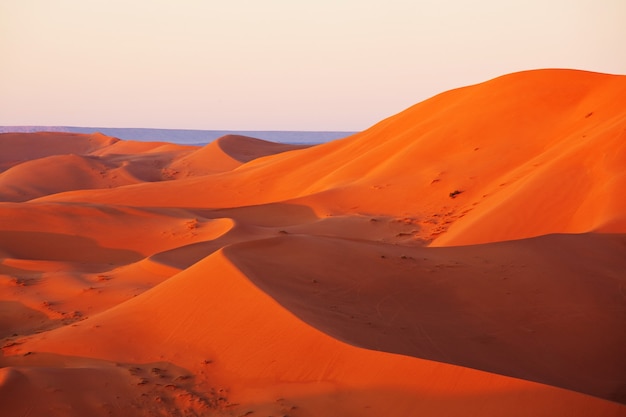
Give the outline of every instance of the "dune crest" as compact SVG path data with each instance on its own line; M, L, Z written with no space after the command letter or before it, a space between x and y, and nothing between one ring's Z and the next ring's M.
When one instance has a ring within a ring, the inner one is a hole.
M261 157L308 147L303 145L294 145L275 143L240 135L226 135L219 138L191 154L180 159L171 165L170 169L184 173L183 176L199 176L216 173L230 171L250 161Z
M202 147L158 142L124 141L98 134L41 133L0 135L0 407L7 416L64 415L316 416L321 415L366 416L396 415L445 416L626 416L626 200L620 195L626 184L626 77L569 70L538 70L512 74L437 95L352 136L312 147L281 144L230 134Z

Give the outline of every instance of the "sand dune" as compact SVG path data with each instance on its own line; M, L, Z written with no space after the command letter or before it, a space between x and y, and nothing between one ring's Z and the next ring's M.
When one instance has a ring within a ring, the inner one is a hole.
M224 393L224 402L249 402L251 394L257 402L274 403L278 398L293 397L289 400L297 407L302 407L293 396L298 389L324 392L336 385L347 387L338 390L339 398L364 408L357 411L348 409L349 415L377 415L386 409L392 412L415 409L424 401L452 415L463 415L486 408L492 413L508 412L508 399L524 400L537 399L524 412L544 412L547 404L555 412L569 412L573 404L587 411L610 412L620 410L618 406L568 391L448 365L352 347L337 341L304 324L256 287L219 252L218 252L142 295L77 324L32 337L10 351L16 354L30 351L69 355L75 357L143 365L161 362L166 374L171 372L171 362L195 375L197 386L218 384ZM474 402L455 401L458 393L448 392L446 385L455 384L460 393L470 396L492 391L492 396ZM394 390L401 407L388 403L384 389ZM382 390L381 398L366 398L359 390L369 392ZM186 396L185 389L174 383L173 393ZM258 411L255 405L247 405L252 411ZM154 385L155 381L150 380L146 385Z
M167 183L146 185L140 195L126 188L69 193L47 197L56 201L96 201L106 203L158 206L228 207L305 199L302 203L315 207L320 213L345 214L382 214L390 216L412 216L422 223L424 231L419 238L441 246L492 242L561 232L576 233L598 230L624 232L623 201L619 196L625 179L622 170L625 159L623 147L625 109L619 104L626 91L625 77L575 71L553 70L512 74L486 83L448 92L419 104L361 133L339 141L252 161L234 172L226 172L209 182L201 178L189 178L186 185ZM175 201L167 197L173 192L179 196ZM443 224L437 217L449 213ZM453 230L437 239L448 227Z
M34 134L34 135L14 133L8 133L0 134L0 162L4 165L11 165L25 161L56 155L79 154L84 155L115 143L119 140L96 133L91 135L86 135L66 133L42 133Z
M622 388L620 380L626 372L626 360L622 354L626 339L623 327L626 310L623 300L614 297L616 288L625 285L626 258L622 257L626 240L624 235L552 235L533 239L460 248L410 248L387 244L296 235L243 243L225 248L226 255L257 285L303 320L331 335L358 346L440 361L546 383L606 398L614 398ZM326 267L315 266L324 258Z
M49 133L0 135L0 407L7 416L89 415L356 416L404 415L445 416L626 416L626 200L619 194L626 185L626 77L566 70L540 70L507 75L484 83L442 93L351 137L311 147L277 144L242 136L226 136L202 147L153 142L122 141L104 136Z
M225 135L189 155L173 163L170 168L179 172L184 173L184 176L198 176L233 170L247 162L261 157L275 154L297 149L303 149L307 147L303 145L294 145L274 143L254 138L238 135Z
M129 175L116 175L116 170L112 172L112 166L101 161L86 157L72 154L70 155L56 155L25 162L15 166L0 174L0 198L4 201L20 202L47 195L73 190L107 188L140 182ZM54 181L49 180L54 177Z

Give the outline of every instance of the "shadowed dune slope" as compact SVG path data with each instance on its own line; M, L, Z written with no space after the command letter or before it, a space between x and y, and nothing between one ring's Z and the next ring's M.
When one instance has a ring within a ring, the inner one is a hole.
M625 235L554 235L525 240L455 248L410 248L371 242L294 235L239 244L225 249L225 253L252 281L303 320L337 338L359 346L441 361L536 381L615 400L624 400L626 365L623 349L626 344L626 304L619 294L626 286Z
M538 70L507 75L484 83L447 92L425 101L354 136L314 147L255 160L207 181L202 178L189 179L187 185L162 183L145 186L140 194L131 188L61 194L53 198L69 201L95 201L141 205L226 207L294 200L316 207L322 213L357 213L385 215L411 215L426 223L435 223L442 212L450 214L447 222L419 237L440 246L479 243L536 236L549 233L593 231L626 232L624 199L620 197L626 178L623 168L626 164L626 112L622 99L626 94L626 77L567 70ZM167 197L175 190L178 198L173 200Z

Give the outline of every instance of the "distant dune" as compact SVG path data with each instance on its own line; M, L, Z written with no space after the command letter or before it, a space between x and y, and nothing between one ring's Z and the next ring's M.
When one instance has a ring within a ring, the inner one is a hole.
M201 148L187 156L183 157L171 164L170 168L179 172L184 172L186 176L198 176L233 170L247 162L261 157L275 154L306 147L306 145L292 145L269 142L254 138L237 135L226 135Z
M45 133L0 133L0 405L7 416L89 415L352 416L410 415L429 416L626 416L626 198L626 77L568 70L539 70L511 74L477 85L445 92L349 137L312 146L277 143L246 136L226 135L201 147L157 141L121 140L101 134Z
M271 141L290 144L318 144L345 137L355 133L348 131L278 131L214 130L170 129L128 128L84 127L50 126L0 126L0 133L25 133L48 132L60 132L90 134L99 133L125 140L144 141L161 141L179 144L190 144L203 145L227 135L244 135Z

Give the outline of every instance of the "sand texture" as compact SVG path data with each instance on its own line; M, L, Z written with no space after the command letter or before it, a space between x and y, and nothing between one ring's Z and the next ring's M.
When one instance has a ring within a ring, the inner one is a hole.
M31 416L355 416L626 416L626 77L569 70L537 70L507 75L484 83L445 92L347 138L313 146L287 145L229 134L205 146L126 141L98 134L44 133L0 133L0 416Z

